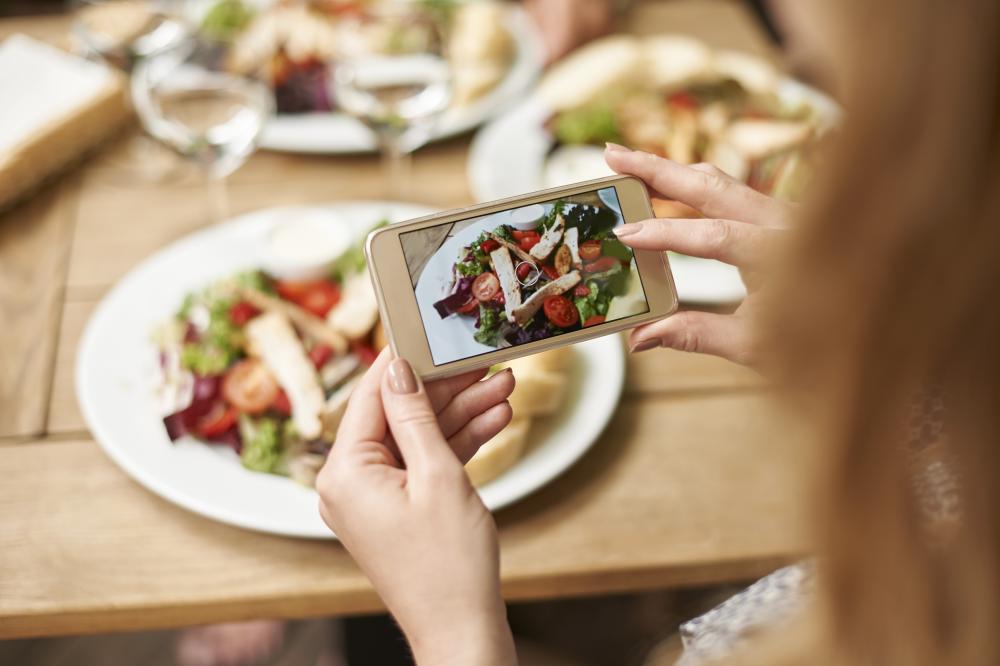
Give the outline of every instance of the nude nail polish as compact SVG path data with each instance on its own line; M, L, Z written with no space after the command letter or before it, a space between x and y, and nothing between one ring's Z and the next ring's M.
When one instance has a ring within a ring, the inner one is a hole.
M388 376L390 388L396 393L403 394L409 394L417 392L418 388L416 379L410 365L405 359L397 358L390 363L388 367Z
M642 222L637 222L635 223L629 223L613 228L615 235L620 238L638 233L642 228Z
M635 353L642 352L659 346L659 340L654 338L641 341L637 343L630 348L630 352Z

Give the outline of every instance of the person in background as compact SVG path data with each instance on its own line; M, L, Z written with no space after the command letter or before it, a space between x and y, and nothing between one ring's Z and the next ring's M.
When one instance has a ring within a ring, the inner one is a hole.
M813 196L801 209L767 198L707 165L686 166L610 144L605 157L613 170L638 176L657 194L686 203L705 217L686 220L649 220L618 228L621 241L637 249L675 251L736 264L747 280L749 296L731 316L688 311L639 328L630 337L634 353L665 347L714 354L756 367L774 380L805 436L801 445L816 447L822 458L818 483L815 590L794 613L770 628L747 620L747 605L726 609L708 619L717 629L681 659L685 666L709 659L738 664L982 665L1000 663L1000 515L1000 343L1000 319L993 296L1000 279L1000 5L989 0L919 1L786 0L772 3L788 43L815 57L847 114L818 174ZM496 526L462 470L469 451L452 451L435 414L432 391L415 377L405 360L382 355L359 385L318 483L322 515L364 570L402 628L420 666L515 664L517 658L500 591ZM750 612L787 587L750 593Z

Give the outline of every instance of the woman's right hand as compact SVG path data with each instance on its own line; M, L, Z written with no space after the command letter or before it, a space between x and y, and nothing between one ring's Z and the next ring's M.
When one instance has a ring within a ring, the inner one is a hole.
M765 195L733 179L713 166L706 164L687 166L650 154L631 150L615 144L608 144L605 155L608 165L618 173L636 176L645 182L652 194L686 204L706 217L690 219L652 219L616 227L615 232L621 242L635 249L672 251L691 256L717 260L739 267L749 294L733 314L720 314L689 310L679 312L665 319L638 327L631 333L630 348L634 353L660 346L720 356L744 365L755 366L760 361L753 320L769 255L786 233L782 228L790 212L790 205Z

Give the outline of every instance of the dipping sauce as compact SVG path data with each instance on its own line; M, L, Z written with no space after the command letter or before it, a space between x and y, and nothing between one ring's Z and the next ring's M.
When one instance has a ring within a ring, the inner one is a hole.
M353 232L345 220L334 214L321 211L303 211L289 215L275 224L268 233L264 242L262 262L265 271L280 279L298 281L316 279L326 275L332 263L348 250L354 241Z

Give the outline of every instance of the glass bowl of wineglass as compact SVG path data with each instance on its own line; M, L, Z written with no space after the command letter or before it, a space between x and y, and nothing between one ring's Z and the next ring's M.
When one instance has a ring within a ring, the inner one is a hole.
M218 221L228 213L225 178L241 166L256 149L261 130L273 111L273 98L270 88L258 80L227 71L224 53L217 44L191 36L179 45L144 58L134 68L131 81L133 103L145 130L154 138L199 168L204 175L212 203L212 217Z
M383 158L387 187L396 198L408 193L409 154L429 139L436 122L448 107L452 98L451 71L447 57L444 19L431 3L400 0L385 0L367 5L353 19L341 21L337 26L341 38L337 46L338 58L333 64L331 88L338 107L366 124L376 135Z

